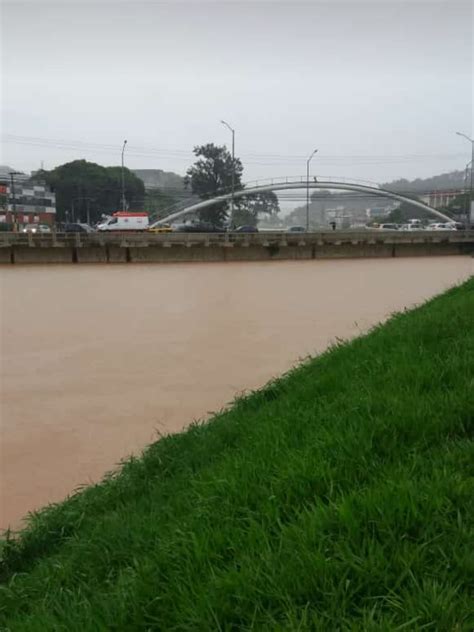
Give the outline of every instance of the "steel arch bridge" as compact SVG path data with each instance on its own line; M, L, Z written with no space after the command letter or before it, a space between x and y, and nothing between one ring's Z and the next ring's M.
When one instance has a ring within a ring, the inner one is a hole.
M362 181L339 181L331 179L319 180L315 178L309 181L301 178L296 181L290 177L278 180L272 180L268 183L247 185L234 192L234 199L255 194L272 191L279 191L301 189L317 189L351 191L382 197L394 199L398 201L405 202L422 209L445 222L452 221L451 217L418 200L413 199L404 195L380 188L373 184L367 184ZM158 226L168 223L188 214L201 211L214 205L229 201L233 198L230 192L186 207L171 213L153 223L151 227Z

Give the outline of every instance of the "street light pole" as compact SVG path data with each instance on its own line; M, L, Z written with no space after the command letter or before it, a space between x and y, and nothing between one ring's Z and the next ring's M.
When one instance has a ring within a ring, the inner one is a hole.
M474 140L465 134L460 132L456 132L457 135L463 137L471 143L471 161L470 178L469 199L467 219L467 228L471 227L470 226L471 218L471 214L473 206L473 181L474 159Z
M318 149L315 149L311 154L307 160L307 168L306 172L307 180L306 203L306 231L309 232L309 174L310 162L313 157L318 151Z
M232 137L232 176L231 185L231 200L230 223L232 229L234 214L234 203L235 181L235 130L225 121L221 119L221 123L227 127L231 131Z
M470 171L470 166L472 162L473 161L471 161L466 164L464 171L464 190L466 194L466 202L465 206L466 218L468 218L470 213L470 200L468 200L467 193L467 185L468 175Z
M124 168L124 155L125 147L127 143L127 140L124 140L122 149L121 158L121 174L122 196L122 210L125 211L126 209L125 189Z

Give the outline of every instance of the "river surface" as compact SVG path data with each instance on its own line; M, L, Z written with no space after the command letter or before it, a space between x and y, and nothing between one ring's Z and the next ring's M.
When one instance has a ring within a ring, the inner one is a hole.
M392 313L425 300L473 274L474 259L468 257L416 258L312 261L136 265L16 266L1 268L1 375L2 399L0 437L0 527L20 528L25 513L61 499L80 485L98 480L128 454L137 453L161 433L179 431L194 419L203 418L230 402L235 395L261 386L308 355L322 351L337 338L349 338L363 332Z

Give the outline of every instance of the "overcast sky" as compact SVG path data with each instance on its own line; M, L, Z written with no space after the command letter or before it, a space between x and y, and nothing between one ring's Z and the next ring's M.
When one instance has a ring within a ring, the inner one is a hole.
M223 118L236 128L236 154L243 159L246 181L267 177L304 174L307 155L315 148L320 149L312 164L312 173L384 181L402 177L422 177L464 167L470 158L470 145L454 134L455 129L473 134L473 19L471 2L267 2L69 2L54 3L40 1L4 2L2 21L2 121L3 143L1 163L20 169L50 168L78 157L108 165L120 163L122 140L127 138L126 165L132 168L157 168L183 174L192 161L192 146L209 142L230 145L230 133L219 121Z

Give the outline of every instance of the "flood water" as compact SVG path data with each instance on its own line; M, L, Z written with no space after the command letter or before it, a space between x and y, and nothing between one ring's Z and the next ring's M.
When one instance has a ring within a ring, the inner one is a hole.
M80 484L98 480L125 456L137 452L161 433L174 432L224 406L242 391L262 386L309 354L320 352L332 341L360 334L393 312L427 299L474 273L474 259L466 257L400 259L104 266L15 266L1 268L2 377L0 527L19 527L26 512L63 498Z

